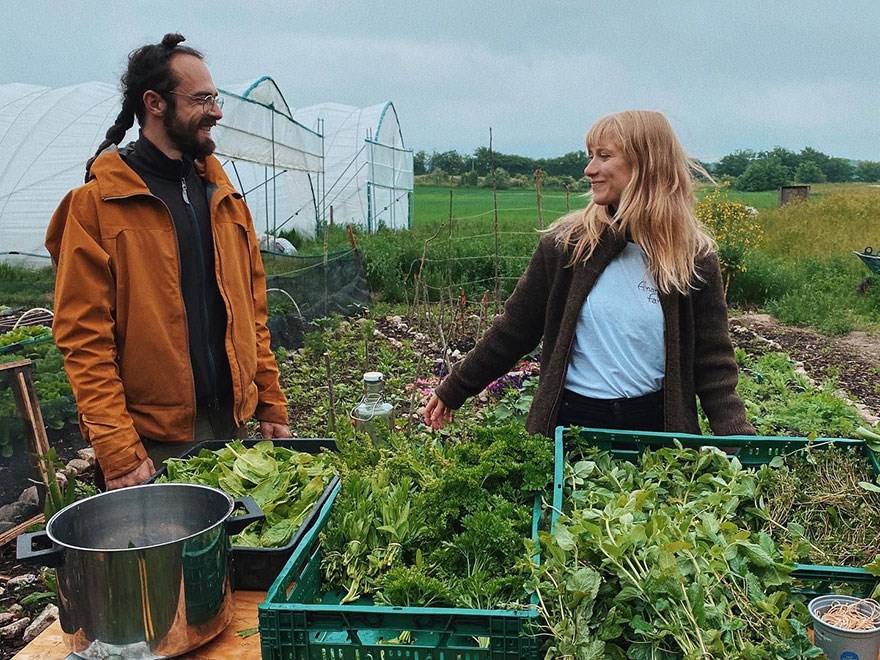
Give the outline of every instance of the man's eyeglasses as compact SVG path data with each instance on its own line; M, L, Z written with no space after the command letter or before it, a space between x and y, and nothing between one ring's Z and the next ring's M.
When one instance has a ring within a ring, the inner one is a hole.
M185 93L170 91L167 93L169 94L185 96L195 102L201 103L204 114L207 114L211 112L215 106L218 108L222 109L224 102L223 96L215 95L198 96Z

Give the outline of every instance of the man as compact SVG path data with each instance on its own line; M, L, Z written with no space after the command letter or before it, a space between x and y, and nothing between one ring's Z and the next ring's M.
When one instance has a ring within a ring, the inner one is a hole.
M76 398L81 430L94 449L107 489L136 485L150 477L165 457L179 454L198 439L241 437L245 421L256 414L264 438L289 437L286 403L270 344L264 274L251 216L241 195L235 191L213 153L212 127L222 118L222 102L201 53L182 45L183 36L169 33L160 44L146 45L132 52L122 82L123 108L95 157L87 164L86 184L68 193L54 213L45 242L57 268L53 332ZM140 129L139 139L121 149L116 147L137 117Z

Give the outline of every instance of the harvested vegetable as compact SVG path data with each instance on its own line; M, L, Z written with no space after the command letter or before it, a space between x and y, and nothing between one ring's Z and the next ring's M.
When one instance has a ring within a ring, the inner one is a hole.
M880 489L874 483L874 473L862 450L838 447L831 443L818 442L784 457L777 457L757 472L759 483L759 509L755 512L763 518L762 530L778 542L797 544L799 562L822 565L862 567L874 561L880 551Z
M563 513L554 527L554 534L540 534L542 563L532 569L546 624L551 636L547 657L692 659L713 657L746 660L820 657L821 651L813 646L788 596L794 557L789 547L777 546L767 534L753 531L749 525L757 491L757 477L718 449L684 449L679 446L642 453L636 465L591 448L570 460L566 467L567 495Z
M338 591L342 604L369 598L381 605L456 607L487 609L520 607L527 596L528 554L534 497L551 483L553 463L552 445L544 436L530 436L519 425L490 428L474 427L459 430L459 442L445 443L427 433L390 434L377 449L366 436L338 443L343 485L322 535L324 592Z
M233 440L220 450L202 449L197 455L187 458L173 458L166 461L166 473L157 482L178 482L199 484L219 488L234 498L252 496L265 515L265 519L248 525L241 533L232 537L232 545L247 547L282 547L288 544L334 476L336 471L326 453L314 455L277 445L270 440L263 440L248 448L239 440Z

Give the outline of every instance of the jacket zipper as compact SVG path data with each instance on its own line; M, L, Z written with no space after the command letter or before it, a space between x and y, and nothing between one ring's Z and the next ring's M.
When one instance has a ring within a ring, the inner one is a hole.
M238 406L233 405L233 411L235 420L239 425L245 422L243 412L245 388L241 369L237 367L234 371L238 375L240 393ZM206 182L206 195L208 196L209 212L210 217L215 217L214 209L226 196L222 196L215 204L216 193L219 189L216 185ZM217 285L226 306L227 318L227 327L234 327L233 318L234 312L222 283L222 277L217 277ZM215 261L215 271L222 273L222 260L219 252L216 248L217 244L213 221L211 225L212 239ZM233 346L233 356L238 354L235 348L235 334L227 331L227 335ZM229 361L231 366L236 358L232 357ZM233 392L233 404L235 403L235 397Z
M202 351L206 359L209 371L209 377L213 391L211 407L215 409L219 409L219 401L216 390L217 374L216 366L211 349L211 337L206 334L209 328L206 298L202 296L198 311L203 329L206 333ZM199 279L203 292L206 288L205 275L205 264L204 255L201 249L201 232L195 212L188 195L188 188L184 177L181 177L181 190L183 199L199 245L197 252L199 261L198 266Z

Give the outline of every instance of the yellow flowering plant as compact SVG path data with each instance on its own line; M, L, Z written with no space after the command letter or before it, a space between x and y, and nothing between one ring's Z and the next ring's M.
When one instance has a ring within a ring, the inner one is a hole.
M763 235L763 231L757 217L757 212L740 202L729 199L726 186L715 188L698 202L695 208L695 216L709 231L717 243L718 255L724 279L726 293L732 276L735 272L743 272L747 270L746 257L759 243Z

